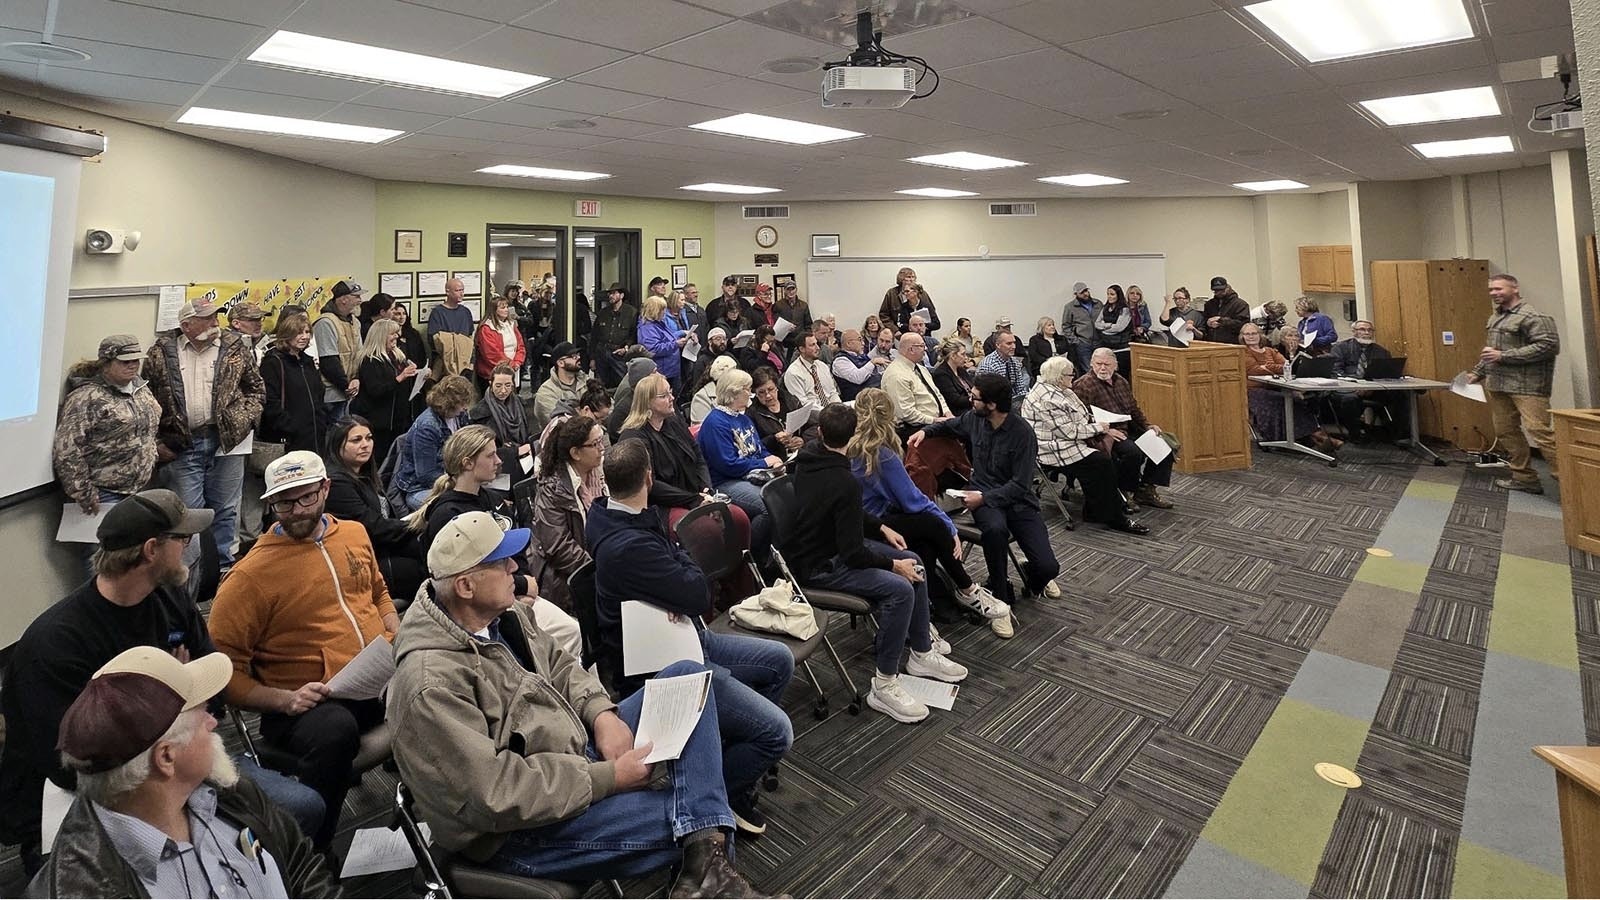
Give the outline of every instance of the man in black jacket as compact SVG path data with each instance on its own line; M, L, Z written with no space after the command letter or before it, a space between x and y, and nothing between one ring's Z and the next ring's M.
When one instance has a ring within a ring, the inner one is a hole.
M1236 293L1223 275L1211 278L1210 286L1214 295L1203 307L1203 333L1206 340L1221 343L1239 343L1239 330L1251 320L1249 304Z
M608 388L615 388L623 378L627 348L635 343L639 313L637 307L625 302L625 290L621 283L613 283L608 291L608 303L601 306L595 318L591 333L591 352L596 374Z
M1352 440L1363 442L1368 439L1368 430L1362 418L1367 402L1376 402L1386 409L1391 422L1400 423L1407 421L1406 403L1397 391L1362 391L1358 392L1340 392L1333 395L1340 424ZM1391 352L1375 341L1375 325L1369 320L1357 320L1352 326L1353 337L1334 343L1330 349L1337 377L1363 379L1367 377L1367 367L1370 360L1391 358Z
M787 544L779 549L801 584L857 595L873 604L880 623L875 642L876 669L867 705L901 722L912 723L928 717L928 707L905 691L899 680L900 656L909 635L912 651L906 665L906 673L953 683L964 680L969 670L945 657L946 647L934 648L930 627L925 563L906 547L905 538L863 510L862 487L853 475L844 449L856 430L856 411L840 402L827 406L819 416L821 439L802 448L794 465L794 492L807 500L799 505Z

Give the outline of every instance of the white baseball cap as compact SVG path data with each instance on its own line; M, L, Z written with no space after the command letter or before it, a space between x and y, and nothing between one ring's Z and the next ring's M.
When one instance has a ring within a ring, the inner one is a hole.
M322 482L326 477L325 464L319 455L310 451L300 450L288 452L267 466L264 477L267 488L261 499L265 500L283 491L299 486Z
M434 538L427 555L428 569L434 578L444 578L465 572L483 564L507 559L521 552L531 541L531 531L525 528L509 528L510 520L482 511L473 511L453 517Z

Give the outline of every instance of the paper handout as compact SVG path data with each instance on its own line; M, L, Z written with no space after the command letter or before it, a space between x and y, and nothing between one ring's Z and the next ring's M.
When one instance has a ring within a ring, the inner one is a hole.
M698 633L693 624L683 617L675 623L667 610L641 601L624 601L621 605L621 618L623 641L624 675L630 676L657 672L680 660L704 662L703 650Z
M1451 381L1450 392L1478 402L1486 402L1486 397L1483 386L1478 383L1468 383L1469 372L1461 372Z
M1145 453L1152 463L1159 464L1171 454L1171 447L1162 437L1152 430L1146 430L1135 442L1136 446Z
M1114 424L1123 423L1132 421L1132 417L1129 415L1114 413L1092 404L1090 408L1093 421L1097 423Z
M1171 335L1184 346L1188 346L1193 338L1192 324L1186 319L1180 316L1173 319L1168 329Z
M654 747L643 762L648 763L677 759L699 720L709 696L712 672L707 671L668 678L654 678L645 682L643 701L634 744L636 748L653 741Z
M519 457L519 465L523 473L527 474L531 473L534 466L534 458L531 454Z
M784 431L792 436L797 434L809 421L812 411L811 407L803 407L787 414L785 421Z
M375 699L381 695L395 672L395 660L393 646L384 638L378 637L364 647L362 651L329 680L327 684L331 696L338 699L361 700Z
M57 542L98 544L97 528L114 503L102 502L97 513L91 516L83 512L80 506L75 502L64 503L61 520L56 538Z
M776 338L780 341L785 340L796 328L795 324L784 318L778 317L774 325L774 333Z
M491 481L489 486L494 489L504 492L509 492L512 488L511 478L509 473L502 472L501 474Z
M748 329L739 332L734 338L731 345L736 348L743 348L749 344L754 335L754 329Z
M959 691L959 686L921 677L902 674L900 678L901 686L914 698L933 708L951 710Z
M692 362L697 360L699 353L699 344L692 339L685 343L680 354L682 358Z
M354 835L340 874L341 879L409 869L419 864L414 852L402 830L383 827L358 829ZM420 828L425 839L431 844L431 830L427 823L420 823Z
M216 455L220 457L231 456L246 456L251 454L253 450L253 444L254 430L251 430L240 442L240 443L231 448L219 448Z
M425 382L425 379L430 370L424 368L418 370L414 378L414 383L408 399L415 399L422 390Z

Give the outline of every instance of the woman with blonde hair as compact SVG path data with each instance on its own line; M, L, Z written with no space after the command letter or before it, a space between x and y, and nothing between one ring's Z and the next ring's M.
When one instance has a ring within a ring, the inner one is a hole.
M669 532L675 533L678 521L690 510L710 500L714 494L711 476L705 459L696 441L676 409L672 388L659 373L647 376L636 385L632 405L618 440L640 439L649 451L654 479L649 494L649 503L665 510ZM750 528L748 515L739 506L729 504L730 514L744 544L748 546Z
M1130 284L1126 290L1126 298L1132 314L1132 322L1131 333L1133 340L1143 342L1148 341L1153 321L1149 307L1144 298L1142 290L1138 285Z
M716 405L716 396L718 380L725 374L738 368L737 360L732 355L718 356L707 370L704 383L698 387L691 400L689 411L689 416L691 424L701 424Z
M1053 317L1043 316L1038 319L1035 334L1029 339L1026 350L1026 360L1030 373L1037 380L1040 367L1044 361L1054 356L1071 356L1075 355L1071 341L1059 332Z
M668 302L660 296L650 295L644 299L637 328L637 340L650 354L655 363L657 372L667 378L676 391L680 382L682 349L689 339L688 334L678 330L674 321L666 315Z
M311 341L311 330L308 317L303 313L281 315L274 331L274 341L259 365L265 391L262 415L255 440L283 444L285 451L306 450L320 453L326 438L328 425L323 416L322 405L323 383L315 360L307 351Z
M373 319L359 353L360 359L358 376L363 389L351 402L351 413L365 418L370 426L374 443L373 454L377 466L384 460L395 437L409 428L414 418L411 411L410 393L412 383L418 370L399 347L401 328L392 318Z
M747 413L751 398L752 377L741 369L733 369L722 375L717 382L717 404L702 423L697 439L714 486L745 511L752 523L752 548L759 562L766 562L770 545L770 526L758 482L764 483L783 473L783 460L767 452L753 421Z
M950 517L914 485L901 461L902 445L895 431L895 409L887 393L879 388L865 388L857 395L854 406L857 418L856 432L844 449L854 474L862 486L864 509L903 536L909 549L918 554L930 569L935 562L945 571L956 590L952 595L943 579L929 578L928 585L935 612L944 611L948 622L954 619L951 601L987 620L995 634L1005 639L1014 636L1010 606L973 581L963 566L961 545Z

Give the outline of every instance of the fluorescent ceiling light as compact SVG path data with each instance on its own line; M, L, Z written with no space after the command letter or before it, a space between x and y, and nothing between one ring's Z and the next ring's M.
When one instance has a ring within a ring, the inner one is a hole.
M495 98L502 98L552 80L546 77L338 40L279 30L248 57L249 61L323 74L424 89Z
M1243 8L1312 63L1445 43L1473 37L1473 30L1461 0L1267 0Z
M198 107L192 107L179 117L178 123L237 130L354 142L377 143L399 136L405 132L397 130L321 121Z
M1128 183L1127 180L1090 173L1080 173L1071 175L1053 176L1036 179L1041 182L1078 187L1085 187L1102 186Z
M964 151L953 152L910 158L905 161L927 165L970 170L987 170L1028 165L1023 162Z
M765 187L720 183L701 183L683 186L680 190L686 190L738 194L760 194L780 192L780 189Z
M945 198L977 196L977 192L931 187L897 190L896 193L916 196L940 198Z
M1412 147L1427 158L1446 158L1514 152L1514 144L1509 136L1502 135L1492 137L1416 143Z
M1486 86L1362 101L1361 105L1387 125L1397 126L1478 118L1499 115L1501 110L1492 88Z
M745 113L699 123L689 126L694 129L725 134L737 137L802 145L812 145L863 137L863 133L781 118Z
M584 181L613 177L606 173L504 164L478 169L478 173L559 180Z
M1292 180L1267 180L1267 181L1235 183L1233 187L1258 192L1299 189L1308 187L1308 185Z

